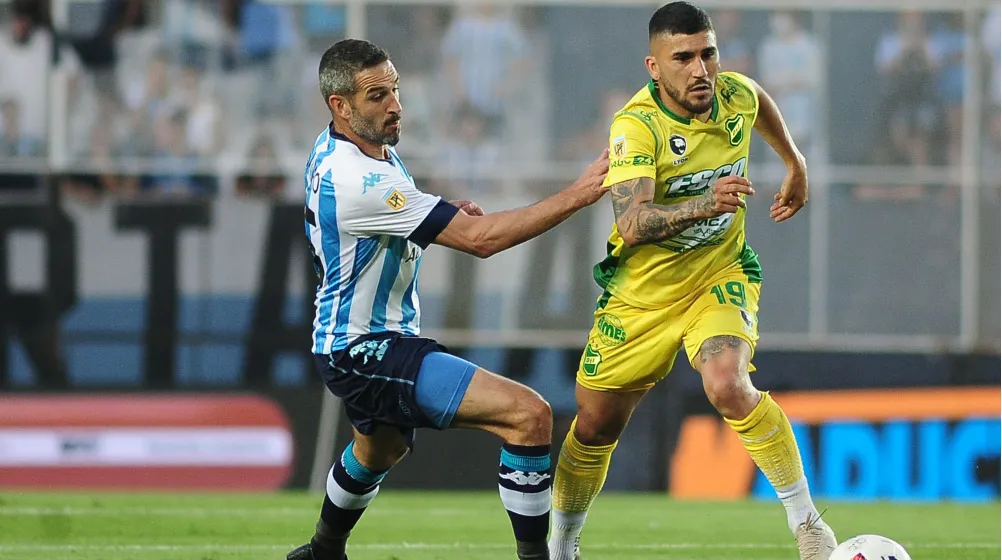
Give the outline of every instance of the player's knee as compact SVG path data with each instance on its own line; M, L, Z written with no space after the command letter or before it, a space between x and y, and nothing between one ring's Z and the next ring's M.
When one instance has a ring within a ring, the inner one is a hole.
M621 419L619 414L610 414L605 410L594 412L583 410L579 410L575 427L574 436L581 444L594 447L611 445L618 440L626 424L627 419Z
M531 393L518 399L518 405L515 411L512 426L517 433L517 438L527 445L540 445L550 443L552 435L552 428L553 420L551 407L547 401L537 394Z
M727 418L734 419L741 419L746 417L757 403L758 395L747 374L742 373L736 369L728 371L708 372L703 374L704 390L710 402L720 414Z
M400 461L408 453L409 448L406 442L402 440L400 441L393 441L381 442L379 446L367 445L369 446L356 444L354 450L356 457L363 466L375 471L384 471L390 469Z

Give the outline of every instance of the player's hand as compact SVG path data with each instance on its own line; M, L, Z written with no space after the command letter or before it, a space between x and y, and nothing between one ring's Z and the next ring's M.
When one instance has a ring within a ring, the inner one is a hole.
M603 186L609 167L609 150L607 147L593 162L589 164L568 190L572 190L578 197L579 195L584 207L593 204L602 198L609 190Z
M480 206L476 202L465 200L455 200L450 202L451 205L458 206L459 210L470 216L483 216L484 212Z
M728 176L720 179L704 194L700 206L709 217L713 217L729 213L734 213L740 208L745 208L745 202L740 196L741 194L750 195L756 194L750 181L743 177L737 176Z
M770 208L770 217L777 223L785 221L794 215L805 206L808 200L808 181L806 168L801 167L789 170L779 191L774 196L775 201Z

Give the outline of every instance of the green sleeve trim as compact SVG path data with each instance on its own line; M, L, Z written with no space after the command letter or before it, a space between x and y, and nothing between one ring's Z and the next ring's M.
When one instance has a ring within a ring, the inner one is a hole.
M654 154L650 154L656 159L660 149L659 137L650 123L637 113L627 110L623 110L616 114L615 118L624 115L630 116L645 126L650 132L654 140L655 150Z

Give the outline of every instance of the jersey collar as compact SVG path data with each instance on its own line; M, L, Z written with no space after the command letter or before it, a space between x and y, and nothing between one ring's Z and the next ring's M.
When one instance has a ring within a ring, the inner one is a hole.
M335 129L334 123L332 120L328 126L328 132L330 136L336 139L348 142L356 146L361 154L366 157L377 161L389 163L395 167L395 164L388 148L384 148L384 149L388 156L387 158L376 158L367 154L349 138Z
M648 84L648 90L659 108L670 118L684 125L691 125L692 119L680 116L669 109L662 101L658 93L658 88L655 81L651 79ZM715 121L717 117L719 108L716 93L714 92L710 117L709 121Z

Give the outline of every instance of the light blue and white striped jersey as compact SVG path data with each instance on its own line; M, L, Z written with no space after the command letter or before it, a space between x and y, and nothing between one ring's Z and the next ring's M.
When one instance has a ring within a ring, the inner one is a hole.
M314 266L320 280L316 295L313 340L313 353L326 354L343 349L359 335L381 332L397 332L416 336L420 329L420 309L417 290L417 280L422 251L455 215L457 209L439 197L420 192L395 151L390 148L388 160L376 159L366 155L350 140L334 131L332 124L318 137L307 164L304 178L306 190L305 228L314 256ZM438 225L419 227L437 217Z

